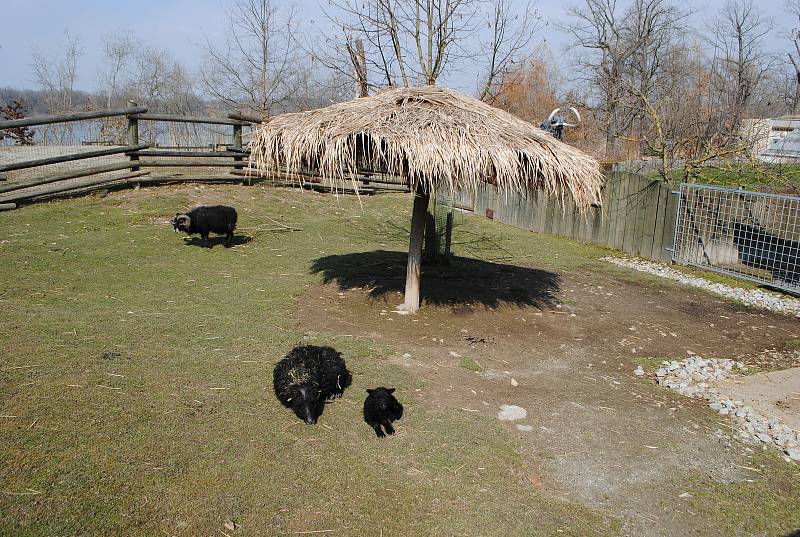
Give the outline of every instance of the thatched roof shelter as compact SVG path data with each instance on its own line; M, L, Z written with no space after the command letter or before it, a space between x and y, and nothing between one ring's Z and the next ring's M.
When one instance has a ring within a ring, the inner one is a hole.
M532 124L480 101L449 89L429 86L389 89L375 95L310 111L276 116L257 130L251 143L251 165L265 172L279 171L294 175L302 170L310 170L320 175L324 181L336 185L366 169L397 176L405 180L415 194L404 309L415 312L419 303L419 265L429 195L437 189L476 191L479 185L488 183L503 193L543 190L558 196L571 195L579 209L599 202L603 176L597 162L586 154L556 139Z

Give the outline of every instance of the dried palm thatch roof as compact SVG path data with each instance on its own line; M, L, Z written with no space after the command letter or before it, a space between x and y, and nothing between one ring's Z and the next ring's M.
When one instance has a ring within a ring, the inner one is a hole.
M597 162L586 154L558 140L522 119L455 91L434 86L390 89L378 94L306 112L282 114L262 125L255 133L251 145L251 166L265 172L279 170L292 175L303 169L314 170L327 182L336 185L364 169L395 175L406 179L413 190L431 192L438 187L447 187L450 191L461 190L475 191L481 183L491 183L501 192L521 192L540 189L560 196L569 192L580 209L599 202L603 177Z

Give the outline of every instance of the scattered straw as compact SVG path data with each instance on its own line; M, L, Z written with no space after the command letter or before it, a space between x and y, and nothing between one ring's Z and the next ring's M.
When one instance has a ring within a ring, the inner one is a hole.
M457 191L475 192L480 184L489 183L504 193L540 190L559 196L569 193L579 208L583 209L600 202L603 177L598 163L586 154L558 140L530 123L480 101L449 89L430 86L410 88L392 88L371 96L310 111L276 116L256 129L251 146L250 166L264 173L278 171L292 175L302 182L304 170L312 170L334 189L343 187L348 177L355 177L362 169L401 177L413 190L434 191L437 187Z

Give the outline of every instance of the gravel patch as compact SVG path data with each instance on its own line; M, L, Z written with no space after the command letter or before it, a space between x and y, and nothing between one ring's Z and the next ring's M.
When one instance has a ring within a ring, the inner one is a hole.
M710 281L700 277L691 276L670 268L664 265L636 258L623 258L609 256L601 258L603 260L624 267L670 279L691 286L701 288L722 296L732 299L750 306L792 315L800 318L800 300L757 289L751 290L730 286Z
M657 384L671 389L685 396L705 399L713 410L734 420L738 427L738 437L745 441L754 441L775 446L784 451L787 458L796 461L800 461L800 433L773 417L765 416L755 411L743 401L729 398L714 384L734 374L738 371L747 369L743 363L727 359L707 359L696 355L680 361L664 361L661 368L656 371Z

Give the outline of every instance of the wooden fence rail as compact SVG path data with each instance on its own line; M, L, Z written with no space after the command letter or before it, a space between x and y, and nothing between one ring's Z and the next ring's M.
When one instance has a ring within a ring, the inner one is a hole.
M147 108L138 106L115 109L107 109L92 111L53 115L20 119L14 120L0 121L0 130L66 122L81 121L85 120L144 113L147 112Z
M456 196L457 206L514 226L534 231L552 234L620 249L627 253L658 261L670 261L674 237L677 197L669 184L636 174L614 172L607 175L607 181L603 193L603 207L592 207L581 214L570 197L560 200L543 192L533 193L526 198L512 195L499 197L490 186L484 187L473 196L466 193L460 193Z

